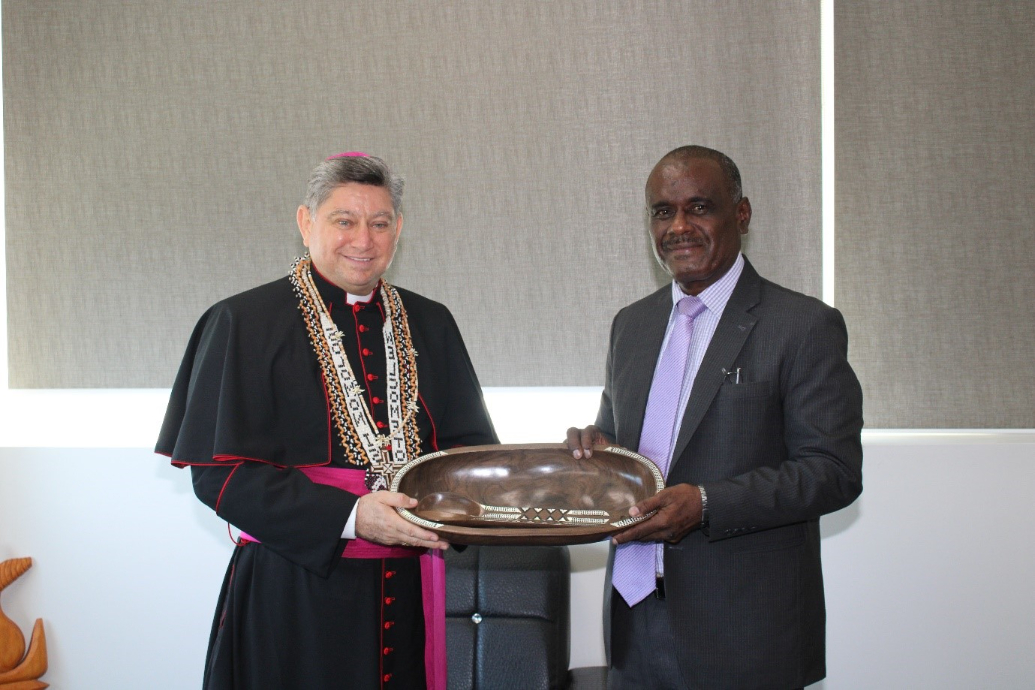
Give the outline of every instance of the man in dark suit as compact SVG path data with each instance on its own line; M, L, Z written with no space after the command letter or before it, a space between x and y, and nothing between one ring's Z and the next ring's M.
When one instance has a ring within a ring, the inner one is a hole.
M613 538L605 591L605 632L611 688L799 688L825 677L825 611L820 554L819 516L848 506L861 492L862 393L848 360L846 326L838 310L761 278L741 253L741 236L748 232L752 205L742 194L740 174L732 159L713 149L689 145L670 152L655 166L646 183L646 199L654 251L674 283L621 310L613 321L601 404L595 426L568 430L568 443L576 458L591 454L593 443L617 443L652 458L666 474L666 489L630 509L633 516L657 512Z

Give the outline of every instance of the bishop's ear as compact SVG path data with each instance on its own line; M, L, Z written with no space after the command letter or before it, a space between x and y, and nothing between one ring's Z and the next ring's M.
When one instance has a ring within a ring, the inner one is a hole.
M308 208L304 205L300 205L297 211L296 218L297 224L305 246L308 247L308 243L311 227L311 218Z

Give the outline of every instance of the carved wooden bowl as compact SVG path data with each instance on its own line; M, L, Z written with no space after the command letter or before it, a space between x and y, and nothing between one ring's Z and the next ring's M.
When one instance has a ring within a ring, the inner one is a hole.
M577 544L603 540L613 533L649 516L629 517L629 508L664 488L664 479L651 461L628 450L612 446L594 446L592 457L576 460L563 444L535 444L531 445L497 445L464 447L425 455L400 468L390 487L420 501L414 509L397 509L405 519L433 531L453 544Z

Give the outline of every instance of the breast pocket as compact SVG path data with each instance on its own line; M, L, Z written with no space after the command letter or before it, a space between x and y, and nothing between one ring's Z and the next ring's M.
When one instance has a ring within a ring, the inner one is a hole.
M724 423L738 425L743 424L753 431L769 417L779 416L780 402L770 381L758 381L738 384L724 383L719 389L712 403L710 412L724 421Z
M755 398L765 398L772 394L772 385L770 381L756 381L737 384L730 382L725 382L720 388L718 394L718 399L741 400Z
M713 451L710 455L708 468L697 468L702 472L701 479L725 478L755 469L769 459L777 459L783 442L783 418L781 401L773 381L755 381L738 384L725 383L720 387L695 433L695 439Z

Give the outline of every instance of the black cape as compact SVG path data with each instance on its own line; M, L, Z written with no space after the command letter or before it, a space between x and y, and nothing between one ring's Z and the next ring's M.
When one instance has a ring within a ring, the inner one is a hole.
M417 559L341 559L341 533L358 497L311 481L295 468L324 465L356 468L348 464L329 410L322 376L289 280L284 278L223 300L207 310L195 328L175 382L156 450L181 467L191 466L196 495L223 518L261 541L237 548L227 572L213 624L204 684L207 688L378 687L418 686L423 683L423 626ZM417 356L419 399L418 425L422 454L442 448L498 442L482 398L477 378L454 319L445 306L399 288ZM377 291L372 302L347 305L344 292L314 272L314 280L338 327L347 335L342 341L376 422L386 423L383 338L384 312Z

